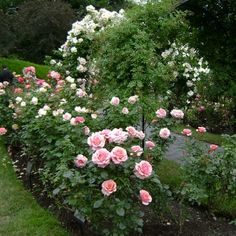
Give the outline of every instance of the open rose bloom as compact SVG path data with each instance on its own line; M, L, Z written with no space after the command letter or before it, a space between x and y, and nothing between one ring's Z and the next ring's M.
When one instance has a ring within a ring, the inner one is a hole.
M108 196L117 191L117 185L115 181L111 180L107 180L103 182L102 185L102 193L106 196Z
M152 198L150 194L145 190L140 190L140 198L142 202L143 205L148 205L152 202Z

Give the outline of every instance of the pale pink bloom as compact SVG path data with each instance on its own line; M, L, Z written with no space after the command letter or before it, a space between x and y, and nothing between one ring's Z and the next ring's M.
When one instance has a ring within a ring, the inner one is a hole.
M135 137L141 139L139 140L143 140L145 137L145 133L144 135L143 131L137 131L136 130Z
M84 117L78 116L76 118L75 116L75 121L77 124L80 123L84 123L85 121Z
M75 122L75 118L71 118L70 123L70 124L74 126L77 125L76 120Z
M204 106L200 106L198 109L199 112L201 112L205 111L205 107Z
M183 129L183 131L181 132L183 135L190 136L192 135L192 133L190 129Z
M0 130L0 135L5 135L7 133L7 129L3 127L1 127Z
M80 97L83 97L87 95L87 93L83 90L79 88L80 89L77 89L76 95Z
M151 164L147 161L142 161L140 162L135 164L134 174L139 178L142 179L144 179L148 177L152 174L152 168Z
M213 152L218 149L218 145L212 144L211 143L209 152Z
M106 139L108 139L111 132L111 130L109 129L105 129L100 132L100 133L105 136Z
M134 104L138 101L138 97L139 96L135 95L130 97L129 96L128 103L133 104Z
M128 114L129 112L128 108L126 107L125 106L122 110L123 115L124 114Z
M32 86L30 84L26 84L25 87L27 89L28 89Z
M99 116L95 113L93 113L92 115L91 113L91 118L94 119L95 119Z
M174 109L170 112L170 113L173 118L179 119L183 119L184 118L184 114L182 110Z
M110 143L113 142L117 144L121 144L125 142L126 141L128 137L128 133L124 131L123 130L122 128L118 129L116 128L112 130L109 134L108 138Z
M132 152L136 153L136 154L138 157L142 155L143 151L143 147L142 149L139 145L136 145L131 147Z
M104 135L99 134L101 133L95 132L97 133L92 133L92 134L87 140L88 145L94 150L97 150L104 147L105 145L105 139Z
M65 81L63 80L58 80L57 83L58 85L63 86L65 83Z
M23 93L23 90L20 88L15 88L14 91L15 94L19 94Z
M154 146L156 146L154 142L150 141L146 141L145 144L148 149L152 150L152 149L156 147Z
M170 135L170 130L167 128L162 128L159 133L159 136L163 139L168 139L168 138Z
M114 192L116 192L117 188L117 185L115 181L111 180L107 180L103 182L102 185L102 193L107 196L108 196Z
M167 113L166 112L163 108L161 108L156 111L156 115L157 117L162 119L165 118Z
M24 68L24 73L26 73L26 74L31 72L31 73L35 74L36 72L36 71L35 67L31 66L27 67Z
M110 102L111 105L118 106L120 102L120 99L117 97L112 97L111 101Z
M80 168L85 166L88 160L86 157L80 154L80 155L77 156L74 161L76 166Z
M48 77L54 79L58 81L62 78L61 77L60 73L59 73L55 71L51 71L48 75Z
M70 113L67 113L63 114L63 120L66 121L70 120L72 116L71 115Z
M115 164L121 164L126 161L128 160L128 156L126 150L124 148L116 146L116 147L113 148L111 152L111 156L112 160Z
M88 126L84 126L83 129L83 131L85 135L89 135L90 131L89 127Z
M205 133L206 132L206 128L204 127L199 127L195 130L200 133Z
M126 132L127 131L129 136L133 138L136 137L136 133L137 131L134 127L130 126L126 128Z
M103 148L99 149L92 155L92 162L97 165L102 168L107 167L105 166L109 165L111 156L109 151L107 149Z
M152 198L150 194L145 190L140 190L140 198L142 202L143 205L150 205L148 204L152 202Z

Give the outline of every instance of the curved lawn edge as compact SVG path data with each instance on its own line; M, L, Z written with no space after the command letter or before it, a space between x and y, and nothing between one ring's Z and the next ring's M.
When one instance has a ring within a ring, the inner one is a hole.
M18 180L11 163L5 147L1 139L0 142L0 235L5 235L12 236L17 235L32 236L30 235L39 236L43 235L46 236L68 236L69 234L62 227L56 218L47 210L39 206L39 205L30 193L26 190L24 188L20 180Z

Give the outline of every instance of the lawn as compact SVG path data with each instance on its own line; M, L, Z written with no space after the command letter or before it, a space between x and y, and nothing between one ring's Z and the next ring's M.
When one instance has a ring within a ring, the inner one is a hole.
M22 184L17 178L12 166L9 162L9 158L6 151L5 147L0 139L0 207L0 235L3 236L47 236L67 236L69 235L60 225L56 218L53 216L46 210L40 207L29 192L23 188Z
M50 67L43 65L41 65L26 61L16 59L0 58L0 65L6 65L12 72L16 72L18 74L22 74L22 69L25 67L30 66L34 66L36 69L37 77L43 79L47 76L48 72L50 69Z

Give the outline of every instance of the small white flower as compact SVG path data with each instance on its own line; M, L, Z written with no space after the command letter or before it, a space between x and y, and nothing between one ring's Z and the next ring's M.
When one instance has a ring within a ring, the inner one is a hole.
M21 107L25 107L26 106L26 102L22 101L20 105Z
M191 90L187 93L189 97L190 97L194 95L194 92Z
M33 97L31 101L31 102L33 105L37 105L38 103L38 98L37 97Z
M72 47L70 51L72 52L70 53L77 53L77 48L76 47Z
M193 82L189 80L186 82L186 83L188 87L192 87L193 86Z
M22 97L16 97L16 99L15 99L17 104L18 104L23 100Z
M56 60L52 59L51 61L50 59L50 64L53 65L57 64L56 63Z
M95 114L91 114L92 119L96 119L98 115L94 113Z
M75 89L77 88L75 83L72 83L70 86L70 88L74 90Z
M70 83L74 83L75 81L75 79L70 76L68 76L66 77L66 81L68 81Z

